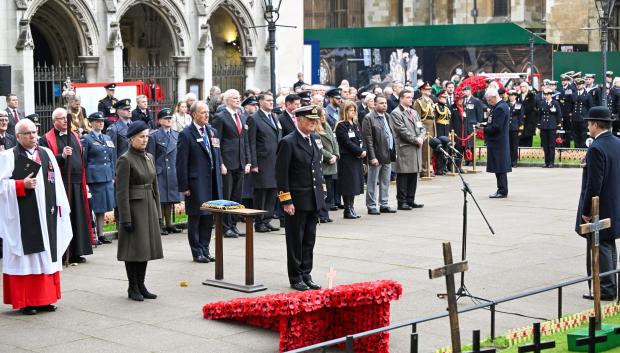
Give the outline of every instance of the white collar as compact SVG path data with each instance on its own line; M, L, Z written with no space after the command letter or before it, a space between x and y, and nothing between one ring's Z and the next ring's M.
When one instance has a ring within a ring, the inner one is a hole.
M272 112L267 112L262 109L259 108L261 112L262 112L266 115L265 116L269 117Z
M608 132L610 130L605 130L601 132L594 137L594 139L596 139L604 133Z
M238 112L232 109L230 109L227 105L225 108L234 119L234 115L237 114L238 114Z
M300 128L297 128L297 131L301 134L304 139L309 138L310 136L305 134L298 129Z

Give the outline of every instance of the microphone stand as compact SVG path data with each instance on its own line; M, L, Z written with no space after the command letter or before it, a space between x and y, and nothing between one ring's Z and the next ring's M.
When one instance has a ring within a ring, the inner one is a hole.
M442 152L451 162L457 171L463 186L462 188L463 196L463 210L462 239L462 244L461 261L466 261L467 235L468 203L468 194L470 195L483 219L488 227L492 235L496 235L493 229L473 194L472 189L463 176L460 168L456 164L454 157L447 153L443 148L439 147L438 150ZM468 290L465 284L465 272L460 272L460 286L456 292L457 300L463 297L468 297L473 299L485 301L489 302L489 300L487 299L475 296ZM446 294L438 294L438 298L444 298Z

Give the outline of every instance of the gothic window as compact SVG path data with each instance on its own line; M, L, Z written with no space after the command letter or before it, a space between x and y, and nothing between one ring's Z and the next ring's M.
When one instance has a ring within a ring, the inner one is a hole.
M364 23L364 0L304 0L304 22L305 28L313 29L324 28L342 28L363 27Z

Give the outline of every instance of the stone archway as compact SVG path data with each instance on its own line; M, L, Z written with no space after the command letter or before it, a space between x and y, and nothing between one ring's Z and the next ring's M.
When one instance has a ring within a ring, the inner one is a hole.
M226 11L234 23L237 29L242 58L250 58L254 60L257 54L257 49L254 45L257 39L257 33L253 19L250 13L244 4L238 0L222 0L216 1L202 0L198 0L204 8L201 10L210 13L208 22L211 22L213 16L218 10L222 9Z

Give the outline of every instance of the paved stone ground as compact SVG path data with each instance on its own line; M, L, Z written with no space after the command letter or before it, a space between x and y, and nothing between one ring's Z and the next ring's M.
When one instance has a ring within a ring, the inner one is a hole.
M185 234L164 237L165 260L150 262L147 274L147 287L160 296L158 300L139 303L127 300L124 265L116 261L116 244L100 246L85 264L65 270L62 274L63 297L57 312L25 317L5 306L0 308L0 352L233 352L278 352L278 337L275 333L234 323L209 321L201 318L201 306L206 303L240 297L241 293L204 286L200 282L214 276L214 264L192 263ZM469 227L468 256L470 268L466 278L467 287L477 296L495 298L585 275L585 242L573 232L581 173L580 169L519 168L509 175L510 195L508 199L492 200L486 196L494 190L495 176L485 173L466 176L497 234L491 236L473 203L469 206ZM443 312L447 302L436 297L436 293L444 291L445 280L428 280L427 270L443 264L441 245L442 241L452 241L455 258L459 257L461 246L461 216L462 196L458 177L442 177L429 182L419 182L418 201L426 204L423 209L378 216L366 216L363 197L357 197L357 211L364 216L359 221L343 220L339 211L331 215L337 222L319 227L315 256L314 278L322 284L326 283L325 275L331 264L337 269L336 284L393 278L403 284L403 299L392 303L392 323ZM256 236L256 281L267 285L269 293L288 291L284 237L282 231ZM556 312L556 293L550 293L499 306L498 309L553 319ZM421 351L430 351L450 343L447 319L418 325ZM243 239L225 239L225 279L241 281L243 277ZM489 335L489 311L479 310L461 316L463 342L469 342L472 329L482 329L482 336ZM568 313L587 309L590 304L579 297L586 287L582 284L564 289L564 311ZM497 313L497 333L532 323L533 319ZM391 338L391 352L404 352L409 350L409 328L393 331ZM189 287L179 287L180 280L189 280ZM468 305L472 302L463 298L459 305ZM392 186L391 196L394 207L395 190Z

